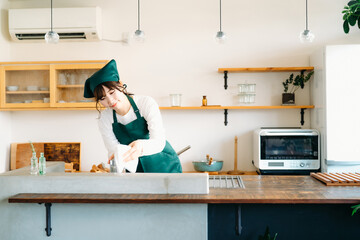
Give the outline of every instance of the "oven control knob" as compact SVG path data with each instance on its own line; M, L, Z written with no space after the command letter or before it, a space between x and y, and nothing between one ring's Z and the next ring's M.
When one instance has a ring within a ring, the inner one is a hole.
M304 163L300 163L300 167L304 167L306 165Z

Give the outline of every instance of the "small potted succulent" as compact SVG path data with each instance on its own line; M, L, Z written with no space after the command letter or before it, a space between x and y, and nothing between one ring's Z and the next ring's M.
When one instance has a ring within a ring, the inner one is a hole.
M301 70L299 75L298 73L298 75L294 77L293 73L282 83L284 88L284 92L282 95L282 104L285 105L294 105L295 103L295 93L299 88L303 89L305 85L305 84L311 77L314 73L314 71L310 71L309 73L305 74L305 70Z
M354 26L357 22L358 28L360 28L360 0L350 0L346 6L345 4L343 11L342 10L343 16L343 21L344 21L343 25L343 29L346 34L348 34L350 30L350 26Z

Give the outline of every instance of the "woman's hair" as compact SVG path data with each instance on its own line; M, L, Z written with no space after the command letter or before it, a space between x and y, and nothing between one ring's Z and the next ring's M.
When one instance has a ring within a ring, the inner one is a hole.
M94 94L96 102L96 108L99 113L101 113L100 110L99 103L100 99L106 96L106 93L103 87L104 86L112 90L113 89L119 90L120 91L126 95L128 96L133 94L127 92L126 87L128 86L125 84L120 83L122 82L116 81L109 81L99 84L94 90Z

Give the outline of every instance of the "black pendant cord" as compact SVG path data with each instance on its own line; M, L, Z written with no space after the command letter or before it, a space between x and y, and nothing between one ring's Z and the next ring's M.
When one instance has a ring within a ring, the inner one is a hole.
M140 30L140 0L138 0L138 30Z
M51 0L51 32L53 32L53 1Z
M306 0L306 30L308 30L308 0Z
M220 1L220 32L222 32L222 12L221 9L222 11L221 5L222 7L221 0Z

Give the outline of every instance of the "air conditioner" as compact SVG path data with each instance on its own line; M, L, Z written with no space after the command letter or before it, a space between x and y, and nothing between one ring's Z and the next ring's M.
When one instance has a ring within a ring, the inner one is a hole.
M53 8L53 31L56 31L60 37L60 41L92 41L101 40L101 9L98 7L87 7L83 8ZM44 36L51 27L51 8L39 8L37 9L9 9L9 30L12 40L24 42L35 42L44 41Z

